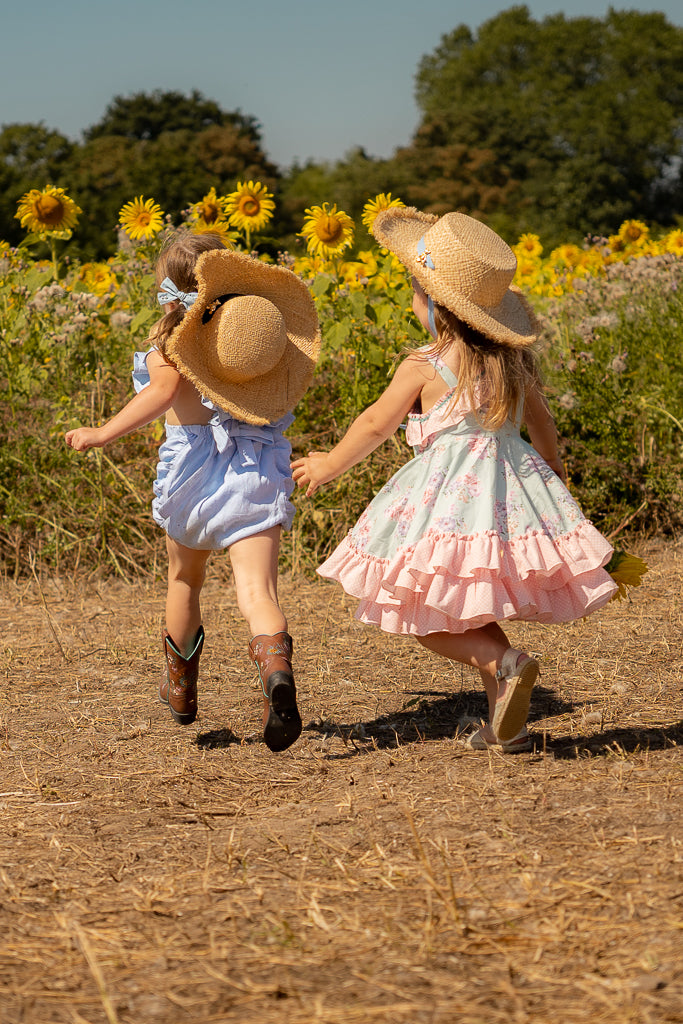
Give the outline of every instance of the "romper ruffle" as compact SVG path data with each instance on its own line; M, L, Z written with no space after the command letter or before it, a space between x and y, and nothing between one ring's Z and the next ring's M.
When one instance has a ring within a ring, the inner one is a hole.
M273 424L258 427L236 419L203 398L201 403L214 412L208 424L176 425L166 423L166 439L160 447L152 508L153 519L172 539L192 549L221 550L244 538L278 525L290 529L295 510L289 499L294 487L290 471L291 444L282 434L295 419L291 412ZM140 392L150 381L146 363L148 352L135 352L133 380L135 391Z
M421 635L442 631L458 633L490 623L514 619L554 623L576 620L605 605L617 588L603 567L613 553L609 543L586 518L562 482L510 421L497 431L484 430L463 395L455 406L452 401L456 378L444 365L435 366L451 388L426 414L409 414L406 438L415 448L415 456L387 482L337 549L318 570L322 576L338 580L347 592L360 600L357 617L388 632Z

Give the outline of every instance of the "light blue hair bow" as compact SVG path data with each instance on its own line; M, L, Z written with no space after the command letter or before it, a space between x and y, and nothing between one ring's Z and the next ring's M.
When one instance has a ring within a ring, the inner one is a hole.
M158 292L157 299L160 305L164 305L173 301L179 301L188 310L194 303L198 296L198 292L181 292L169 277L165 277L160 286L162 290Z

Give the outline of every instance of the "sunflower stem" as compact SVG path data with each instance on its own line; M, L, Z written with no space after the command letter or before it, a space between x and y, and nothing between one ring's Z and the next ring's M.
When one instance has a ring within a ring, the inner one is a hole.
M57 256L57 247L56 240L52 235L50 238L50 246L54 280L57 281L59 278L59 268Z

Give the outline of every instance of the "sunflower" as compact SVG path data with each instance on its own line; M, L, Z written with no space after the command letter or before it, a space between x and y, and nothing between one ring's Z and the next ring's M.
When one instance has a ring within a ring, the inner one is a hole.
M531 257L518 257L517 267L515 277L515 281L527 287L537 282L540 276L541 269L541 265L538 260Z
M200 222L207 225L211 225L225 220L227 215L228 197L224 196L218 196L213 186L208 193L204 196L200 202L191 205L191 217L194 222Z
M522 257L527 259L539 257L542 254L543 248L538 235L531 233L525 233L520 236L518 243L512 247L515 254L518 258Z
M670 232L661 240L665 251L679 256L683 256L683 230L679 229L675 229Z
M311 280L321 274L328 273L330 269L325 260L319 256L299 256L295 258L291 268L294 273L306 280Z
M234 244L238 238L238 233L231 231L227 221L217 221L209 223L199 219L191 223L191 232L194 234L202 234L206 233L218 236L227 248L234 248Z
M379 265L376 253L371 250L363 250L358 253L357 258L358 262L363 265L364 271L364 276L369 279L376 275L379 269Z
M410 274L404 265L392 253L388 253L377 267L369 282L375 291L383 291L387 289L404 287L410 279ZM361 252L358 259L364 262L364 256Z
M550 253L551 264L560 265L571 268L579 266L582 262L583 252L578 246L571 243L564 243Z
M43 190L33 189L25 194L18 203L18 209L15 217L20 220L22 227L32 232L42 233L69 232L76 225L78 216L82 211L63 189L48 184Z
M620 549L615 549L605 568L617 585L618 588L611 600L623 600L627 595L627 588L640 586L644 575L648 570L648 566L643 560Z
M364 207L361 219L365 227L370 231L377 215L380 211L394 207L404 207L405 204L398 198L392 199L391 193L380 193L372 200L367 202Z
M119 213L119 223L127 235L133 240L148 240L162 229L164 215L163 210L151 198L145 201L140 197L124 205Z
M82 282L87 291L95 295L102 296L112 289L116 283L116 279L112 271L111 266L107 263L96 263L90 262L82 265L78 274L78 280Z
M351 218L343 211L337 209L336 204L331 205L325 202L322 206L314 206L305 210L305 219L301 235L306 238L308 251L312 254L327 257L339 254L345 248L353 242L354 224Z
M226 197L226 212L229 217L230 224L242 231L248 232L261 230L271 218L275 206L271 194L261 182L248 181L238 182L236 190Z
M618 233L626 245L639 245L643 243L647 240L649 233L649 229L645 223L634 219L624 221L619 229Z
M355 261L341 262L338 268L338 276L345 286L351 289L357 290L363 287L368 281L367 274L367 268L363 262Z

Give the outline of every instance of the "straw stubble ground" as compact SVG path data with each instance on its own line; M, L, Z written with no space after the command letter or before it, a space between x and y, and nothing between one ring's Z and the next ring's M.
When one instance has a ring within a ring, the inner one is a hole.
M282 756L268 753L258 734L260 701L231 587L218 561L206 589L206 645L199 717L194 727L179 728L155 699L164 585L62 580L3 585L0 595L2 662L0 764L0 1019L4 1024L194 1022L460 1022L663 1022L683 1020L681 743L683 546L660 541L642 549L653 569L631 603L613 604L590 620L563 627L511 626L512 640L542 654L543 677L531 710L537 752L515 756L470 752L454 736L460 724L485 710L473 673L430 656L410 640L386 636L355 623L352 604L334 584L285 578L281 590L294 636L305 728L303 739Z

